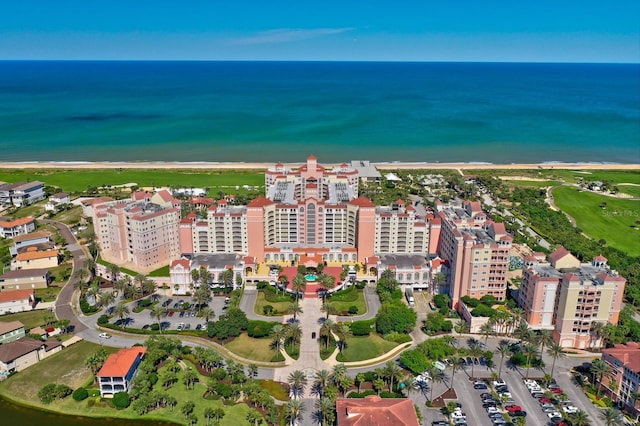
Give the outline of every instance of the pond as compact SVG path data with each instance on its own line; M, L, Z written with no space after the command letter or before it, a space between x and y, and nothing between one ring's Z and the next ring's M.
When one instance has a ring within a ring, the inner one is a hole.
M313 282L317 280L317 275L313 274L308 274L304 276L305 280L309 282Z
M1 424L9 425L32 426L139 426L174 426L174 423L144 420L117 419L111 418L93 418L70 415L66 415L43 411L30 407L15 404L5 399L0 398L0 413L2 413L2 419Z

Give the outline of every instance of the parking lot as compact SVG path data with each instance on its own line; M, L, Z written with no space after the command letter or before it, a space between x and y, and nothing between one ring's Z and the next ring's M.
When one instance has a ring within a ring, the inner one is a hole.
M466 425L492 426L495 424L489 416L480 396L480 394L494 392L492 372L498 372L498 366L500 359L499 355L494 358L495 366L493 370L478 364L474 365L474 376L481 379L487 383L487 390L474 389L474 383L470 379L472 372L471 366L466 366L456 372L454 379L454 385L457 395L457 402L462 403L461 411L466 415ZM526 424L544 426L553 424L547 414L543 410L539 400L533 397L525 384L526 370L510 366L505 360L501 375L508 388L512 400L511 404L520 406L522 410L526 412ZM579 387L572 383L569 371L573 365L578 365L586 360L566 358L557 360L555 374L557 384L568 397L571 402L564 405L585 411L592 426L598 426L604 424L599 416L599 411L587 398ZM438 408L425 408L425 401L430 397L431 390L429 386L423 394L420 390L414 391L410 396L420 408L423 414L426 426L433 422L447 420ZM435 385L433 393L434 398L446 391L450 386L451 368L447 368L445 372L447 378L445 383ZM541 370L531 369L529 373L531 378L541 378L544 374ZM489 349L494 349L498 341L489 339L488 344ZM457 344L463 348L467 342L461 338ZM563 405L557 404L553 410L562 411ZM498 408L500 412L505 412L504 408ZM432 381L428 381L428 386L432 385ZM503 407L510 404L504 403ZM548 365L552 364L550 359Z
M168 297L159 295L157 303L168 309L168 315L161 319L162 329L167 330L189 329L194 330L201 328L206 328L205 319L198 316L198 309L195 305L192 297L186 296L176 296ZM127 305L130 312L127 321L127 327L146 329L157 323L157 319L151 314L151 309L143 309L140 313L133 312L138 302L131 302ZM213 313L208 320L214 320L224 313L226 308L226 302L227 296L212 296L208 304Z

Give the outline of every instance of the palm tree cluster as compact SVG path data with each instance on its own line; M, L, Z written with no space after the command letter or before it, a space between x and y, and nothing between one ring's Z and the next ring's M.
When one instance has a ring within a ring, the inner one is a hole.
M282 349L285 349L285 344L290 343L290 351L294 353L294 349L300 341L302 334L302 329L298 322L292 322L285 325L279 324L275 325L271 330L270 334L272 339L271 347L274 351L276 359L280 356Z

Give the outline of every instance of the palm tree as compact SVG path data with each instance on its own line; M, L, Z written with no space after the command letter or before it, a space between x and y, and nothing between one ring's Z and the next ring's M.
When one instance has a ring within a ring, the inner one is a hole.
M284 327L280 324L278 324L273 327L271 331L272 343L272 347L276 355L276 357L280 355L280 352L282 348L283 340L286 334Z
M530 368L532 359L536 357L538 353L537 348L532 344L527 344L523 349L524 354L526 355L527 363L526 379L530 378L529 377Z
M504 341L501 341L497 348L497 349L501 356L500 366L499 367L498 378L501 378L501 373L505 356L512 352L511 351L510 347L508 342L503 340Z
M317 281L323 290L323 303L325 303L327 291L335 287L335 277L322 273L321 273Z
M88 270L90 274L90 279L92 279L95 277L96 267L96 260L91 257L90 257L85 260L84 264L84 268Z
M599 414L601 418L604 422L606 426L612 426L615 424L622 422L622 417L620 411L613 408L608 408Z
M519 339L524 342L530 343L533 337L533 333L529 326L525 321L521 320L515 328L513 332L513 336Z
M608 363L607 363L601 359L595 359L591 365L590 371L597 380L599 393L601 396L602 392L602 381L604 377L611 374L612 370Z
M303 312L302 308L298 302L297 301L292 303L289 306L289 313L290 311L293 315L294 322L296 320L297 316L297 314L301 314Z
M333 331L335 327L335 323L331 320L330 319L326 319L320 328L320 335L325 337L326 338L325 345L325 349L328 349L329 343L331 339L331 334Z
M456 371L458 371L462 366L462 360L459 356L455 355L454 355L449 358L449 360L451 364L451 376L450 387L448 388L452 389L453 388L453 384Z
M588 426L589 424L589 419L585 411L581 410L576 411L571 417L571 421L574 426Z
M594 343L598 342L600 340L604 333L605 328L605 324L601 322L597 322L595 321L591 323L590 330L590 341L591 339L590 346L593 347Z
M333 423L333 411L335 407L335 402L331 399L325 396L316 402L315 407L320 416L320 420L321 426L326 426Z
M208 306L206 306L200 310L198 314L199 317L204 318L207 323L212 319L215 318L215 314L213 310Z
M328 319L329 315L333 315L337 314L337 310L334 305L328 302L326 302L322 305L321 309L326 315L326 319Z
M100 292L99 295L99 305L103 307L107 308L112 304L115 302L115 296L113 292L109 291L104 291L106 292Z
M322 399L324 395L325 388L327 387L330 382L331 378L331 373L326 370L321 370L315 373L314 381L312 387L312 392L317 395Z
M111 264L107 264L109 265L105 268L109 274L110 275L112 284L113 284L117 281L120 270L121 269L117 266L119 265Z
M294 278L292 284L292 289L295 293L295 300L298 301L299 297L299 293L303 292L306 288L306 281L303 274L298 273Z
M335 327L334 332L338 338L339 340L338 345L339 351L341 354L343 350L346 346L346 340L351 334L351 330L349 326L345 324L342 324L342 325Z
M291 340L291 349L292 351L295 346L298 341L299 342L303 333L299 323L290 323L286 328L286 337Z
M332 371L329 377L332 383L344 394L350 384L351 380L347 374L347 370L344 364L338 364L333 367Z
M446 377L445 373L441 370L435 367L430 367L429 371L431 378L432 383L431 386L430 400L432 401L433 399L433 391L435 387L436 384L440 384L446 381Z
M553 377L555 367L556 359L565 357L566 355L564 351L562 346L556 343L551 343L547 350L547 354L553 358L552 368L551 371L550 375Z
M305 388L307 384L307 379L304 372L300 370L295 370L289 375L288 379L288 383L290 387L293 398L296 399L303 393Z
M119 318L122 323L122 330L124 330L124 321L123 323L124 318L128 316L130 312L129 309L126 304L122 303L119 303L114 307L113 314Z
M393 361L387 361L384 366L384 377L388 380L389 384L389 392L392 392L394 380L399 380L402 376L402 371L398 365Z
M364 373L357 373L355 379L355 383L357 384L358 388L358 393L360 393L361 389L361 384L365 382L366 381Z
M128 283L127 282L124 278L120 278L113 283L113 287L118 293L121 299L124 299Z
M168 315L168 311L167 308L157 304L157 305L153 306L150 313L151 317L155 318L159 327L159 330L162 335L162 330L161 319L166 317Z
M495 323L492 320L488 321L480 327L479 331L484 336L485 342L485 346L487 342L489 337L495 335L494 327Z
M482 356L483 352L484 352L482 348L478 342L474 341L470 346L468 350L469 357L470 356L476 358ZM474 373L474 369L475 363L471 363L472 369L472 377L475 377Z
M540 358L541 360L543 355L545 346L549 346L554 343L551 331L546 329L539 330L539 332L534 342L540 346Z
M291 426L294 426L300 418L304 410L304 406L301 400L297 399L292 399L287 403L285 407L286 417L289 421Z

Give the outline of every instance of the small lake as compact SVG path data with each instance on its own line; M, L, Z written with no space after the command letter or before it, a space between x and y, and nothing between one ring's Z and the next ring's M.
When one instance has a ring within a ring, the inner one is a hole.
M144 420L117 419L111 418L93 418L69 415L65 415L38 410L34 408L17 405L0 397L0 411L2 418L0 424L7 425L34 426L176 426L172 423Z

